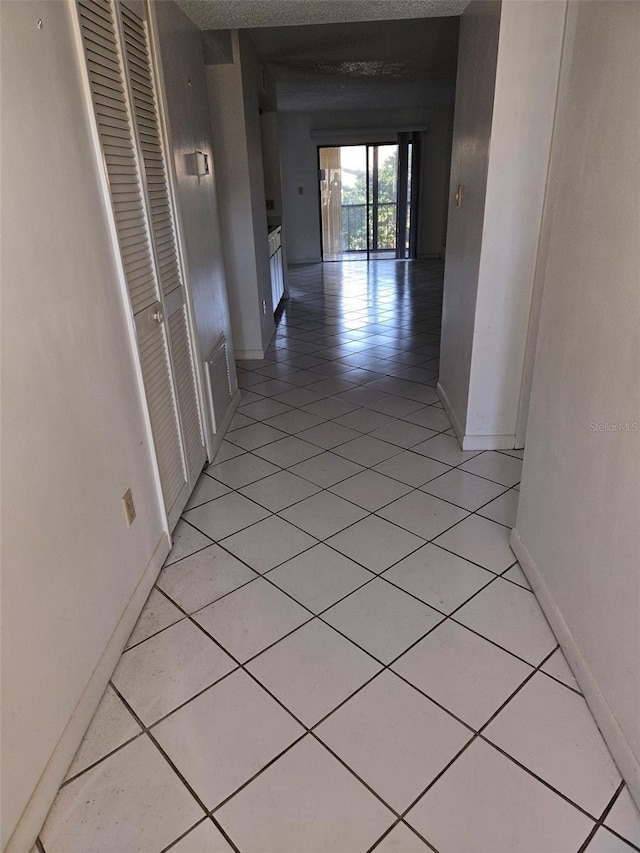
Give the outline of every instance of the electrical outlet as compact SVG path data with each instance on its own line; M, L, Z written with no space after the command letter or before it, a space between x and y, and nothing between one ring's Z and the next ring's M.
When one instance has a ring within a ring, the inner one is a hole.
M131 490L132 489L128 489L122 498L122 502L127 524L127 527L131 527L136 517L136 512Z

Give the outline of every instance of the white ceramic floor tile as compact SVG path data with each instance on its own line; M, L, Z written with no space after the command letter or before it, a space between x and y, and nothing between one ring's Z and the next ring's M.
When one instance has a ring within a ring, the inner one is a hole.
M495 573L501 573L517 560L509 545L509 530L503 526L487 519L473 515L468 517L436 539L436 544Z
M125 648L130 648L135 645L185 617L183 613L177 608L159 591L152 589L148 598L129 638Z
M578 850L593 825L588 818L529 774L482 741L476 740L448 770L407 815L406 820L440 851L491 853L561 853Z
M281 516L319 539L325 539L366 516L367 511L329 492L323 491L281 512Z
M463 451L460 447L459 443L456 438L445 435L438 435L418 445L413 449L417 452L451 466L457 466L477 455L481 451Z
M185 518L191 523L208 534L211 538L218 541L266 517L270 514L264 509L241 495L235 493L231 493L192 510L185 514Z
M68 779L78 774L117 748L138 735L141 731L140 727L112 687L108 685L89 727L83 739L65 778Z
M188 613L192 613L255 578L255 573L225 550L214 544L162 570L157 582L158 586Z
M290 407L268 398L258 398L253 402L241 406L240 411L250 417L260 421L291 411Z
M636 806L626 786L625 786L612 807L605 820L605 824L610 828L640 848L640 812Z
M388 664L444 618L431 608L384 581L376 578L325 612L322 618L382 662Z
M148 725L157 720L232 670L237 664L199 629L188 620L183 620L125 653L121 658L112 678L112 682L142 721Z
M519 482L522 468L522 461L507 455L493 451L487 451L475 457L462 465L462 469L510 487L514 486Z
M328 488L362 471L363 467L330 452L326 452L292 467L291 472L314 483L322 488Z
M374 572L379 573L421 546L425 541L413 534L377 516L369 516L328 540L327 544Z
M483 735L595 817L599 816L618 788L621 779L593 718L583 698L538 672L489 725Z
M318 425L299 433L298 437L302 439L318 446L326 450L336 447L358 437L360 433L336 423L329 421Z
M168 717L153 729L153 734L184 777L209 809L218 805L303 734L305 730L245 672L237 671Z
M383 672L360 691L317 728L317 735L390 805L398 811L406 809L472 736L471 732L391 672Z
M254 419L243 414L242 412L236 411L229 425L228 430L229 434L234 431L241 428L248 426L256 422Z
M366 850L394 821L394 815L314 739L307 737L288 752L216 813L221 824L244 853L343 853Z
M446 621L437 627L393 665L393 669L469 725L477 729L485 723L531 672L530 667L478 636L451 621Z
M566 685L580 692L580 688L561 650L559 648L547 661L541 668L542 671L552 676Z
M264 479L245 487L240 490L241 494L249 498L272 512L277 512L318 492L319 487L287 471L281 471Z
M344 400L339 400L333 397L320 400L304 407L304 410L321 417L330 419L337 418L355 410L359 407Z
M379 509L411 491L412 487L391 478L370 470L366 470L330 488L332 492L372 512Z
M166 560L164 565L169 565L211 544L211 539L192 526L181 519L176 526L172 534L172 548Z
M485 585L493 579L493 575L473 564L432 544L427 544L384 573L385 578L430 605L447 614L458 607Z
M322 418L316 415L297 409L292 409L291 411L281 414L268 420L267 424L290 434L296 434L314 427L323 422Z
M250 451L254 450L269 443L277 440L283 438L286 434L281 431L267 425L260 423L256 423L228 434L227 439L230 442Z
M316 539L279 517L272 516L247 529L233 535L223 540L224 548L230 551L256 571L263 573L286 561L316 544Z
M366 467L371 467L398 454L400 449L396 446L377 439L370 435L363 435L351 441L339 446L334 449L334 453Z
M502 577L507 579L523 588L531 591L531 587L526 578L519 564L517 563L508 570L508 571L502 574Z
M241 456L217 465L210 466L207 473L233 489L238 489L249 484L262 479L278 472L280 468L251 453L246 453Z
M195 620L231 654L240 662L244 662L311 618L310 613L271 584L259 578L213 603L194 615Z
M502 493L505 487L480 477L464 472L459 469L454 469L426 483L420 488L426 492L470 511L474 511Z
M381 665L325 624L317 620L304 626L248 664L248 668L268 690L308 726L314 725L348 696L380 670Z
M466 511L419 491L414 491L378 511L379 515L420 536L424 539L432 539L465 517Z
M537 601L531 593L501 579L497 579L454 614L456 619L484 636L536 666L553 650L557 643Z
M62 789L58 794L40 835L47 853L117 853L124 850L139 853L158 853L185 831L204 815L202 809L148 738L144 736L135 740Z
M426 483L443 474L449 470L448 466L411 451L404 451L379 464L374 468L377 472L394 478L406 484L416 487L422 486Z
M430 405L412 414L405 415L405 419L413 423L438 431L443 431L449 429L451 425L446 413L441 409L432 405Z
M265 459L283 468L288 468L323 452L321 449L294 436L288 436L257 450L256 453Z
M320 400L323 396L307 390L306 388L294 387L292 389L277 395L276 399L290 406L302 408Z
M228 843L224 837L211 820L207 818L178 842L170 848L171 853L232 853L233 849Z
M374 430L371 436L386 442L405 448L409 448L425 441L436 433L433 431L402 420L395 420L383 427Z
M512 489L485 506L478 511L479 514L496 522L511 528L515 527L517 513L519 492Z
M344 426L362 433L369 433L392 422L393 419L389 416L366 408L361 408L335 418L335 422ZM344 396L339 399L344 399Z
M230 489L222 483L203 473L200 477L191 495L186 507L187 510L213 499L228 493Z
M372 578L370 572L323 544L319 544L273 570L268 575L270 581L274 583L306 607L317 614Z
M611 832L605 827L600 827L597 831L587 847L584 853L631 853L636 849L630 846Z
M241 455L246 452L244 449L232 444L226 440L223 440L216 453L213 464L218 464ZM256 394L256 399L259 399Z
M374 847L375 853L426 853L430 850L423 841L404 823L399 823Z

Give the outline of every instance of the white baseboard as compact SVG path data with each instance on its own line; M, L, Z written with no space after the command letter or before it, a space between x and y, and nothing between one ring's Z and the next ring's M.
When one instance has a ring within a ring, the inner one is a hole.
M167 534L163 533L146 568L131 597L78 703L75 708L5 849L3 853L25 853L32 849L61 784L104 693L105 689L154 583L171 547Z
M436 391L450 420L459 442L462 450L502 450L513 449L515 446L515 435L471 435L465 433L452 405L442 385L438 382L436 387Z
M241 399L241 389L238 388L235 393L220 426L219 430L214 434L211 446L211 455L208 461L212 463L223 440L230 423L236 411Z
M515 443L515 435L464 435L462 442L462 450L505 450L514 449Z
M556 637L572 671L575 676L612 756L636 803L640 806L640 762L620 727L612 710L597 683L539 569L516 528L511 531L510 543Z
M464 436L464 431L449 399L444 389L438 380L436 387L436 392L442 404L460 443L462 443Z
M264 359L264 352L262 349L248 350L238 350L236 349L234 353L235 359L236 361L249 360L260 360Z

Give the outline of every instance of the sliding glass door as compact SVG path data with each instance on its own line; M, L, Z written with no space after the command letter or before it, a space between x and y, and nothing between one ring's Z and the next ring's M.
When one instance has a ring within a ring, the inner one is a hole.
M363 259L371 260L403 258L410 256L411 216L411 143L403 145L402 139L400 144L374 144L319 148L320 195L323 261Z

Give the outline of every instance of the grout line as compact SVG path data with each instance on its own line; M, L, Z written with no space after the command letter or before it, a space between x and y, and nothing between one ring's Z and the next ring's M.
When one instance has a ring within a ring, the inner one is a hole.
M170 757L165 751L152 733L113 683L111 681L111 685L116 692L123 703L134 717L143 730L146 735L185 786L195 800L205 813L204 817L209 816L209 811L201 798ZM217 828L236 853L242 853L221 825L211 816Z

